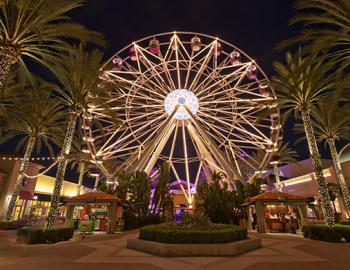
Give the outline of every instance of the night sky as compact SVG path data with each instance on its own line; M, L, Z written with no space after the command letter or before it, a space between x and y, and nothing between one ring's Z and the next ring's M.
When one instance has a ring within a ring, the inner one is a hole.
M162 32L176 31L187 31L200 32L216 36L234 44L254 58L269 76L273 75L272 63L276 60L283 60L283 53L276 52L275 48L279 41L294 36L298 31L298 27L288 25L288 20L294 13L293 0L186 0L168 1L164 0L129 0L125 1L107 0L88 0L85 6L70 13L73 20L81 23L92 29L102 32L109 43L106 52L106 59L117 51L131 42L146 36ZM285 129L285 140L293 142L297 136L291 131L294 121L290 119ZM300 159L308 158L307 143L303 142L293 147L300 153ZM13 150L13 145L1 146L3 153ZM320 144L320 151L323 157L329 158L327 151Z

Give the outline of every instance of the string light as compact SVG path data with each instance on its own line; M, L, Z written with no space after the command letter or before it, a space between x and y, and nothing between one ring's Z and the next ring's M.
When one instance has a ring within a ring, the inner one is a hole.
M31 157L30 159L31 161L38 160L38 161L41 160L54 160L58 158L56 157ZM1 160L10 160L8 161L15 160L23 160L23 158L17 157L10 157L2 156L4 157L0 157Z
M310 115L309 109L305 109L301 111L305 132L309 148L311 160L316 178L322 208L325 220L326 225L329 227L335 227L335 218L332 209L330 201L329 191L328 190L327 183L324 176L323 171L322 165L320 161L320 155L318 151L316 140L313 130Z

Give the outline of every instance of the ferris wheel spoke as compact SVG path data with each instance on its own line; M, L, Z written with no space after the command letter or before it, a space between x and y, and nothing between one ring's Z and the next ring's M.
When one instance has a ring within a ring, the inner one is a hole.
M226 69L230 68L231 69L235 69L230 73L234 75L231 77L235 77L234 74L239 74L248 63L243 63L236 65L232 65L226 66L225 64L227 60L220 63L220 64L217 68L212 70L206 77L193 91L195 92L202 87L203 89L207 89L211 81L213 81L220 84L222 82L228 78L223 74L219 73ZM197 96L201 95L203 91L202 91L198 93L197 92Z
M135 72L131 72L130 76L131 74L135 79L135 81L139 82L145 85L148 89L157 88L159 91L164 93L165 94L167 93L163 90L162 86L152 80L153 75L150 77L149 77L145 74L149 71L148 70L145 72L141 70L141 67L138 62L138 69L135 68L131 65L127 63L126 62L126 67ZM161 97L163 97L162 93L158 95ZM139 74L137 77L136 74Z
M135 45L136 47L136 52L140 53L141 57L137 57L137 61L139 66L140 71L141 70L141 66L140 63L143 63L143 65L154 72L156 76L153 76L154 78L157 82L159 86L163 86L167 88L167 91L164 91L164 88L161 87L162 90L163 88L163 92L165 95L172 90L169 86L164 80L156 68L159 64L156 64L151 61L146 55L150 56L157 58L161 61L161 59L139 46Z
M182 121L182 131L183 147L185 163L185 168L186 178L188 189L188 193L190 198L192 199L191 188L190 184L189 167L188 160L187 143L186 139L185 124L183 120Z
M160 116L150 121L144 125L142 125L134 131L130 131L130 133L123 137L124 138L119 139L109 146L105 148L107 150L112 148L121 143L125 141L136 133L142 130L143 130L150 125L156 121L164 117L164 115L160 115Z
M249 67L251 64L251 62L249 62L244 65L242 65L239 69L232 72L228 74L223 76L220 80L217 81L213 84L205 88L205 91L209 91L207 90L211 89L226 80L232 78L235 80L236 80L235 85L231 88L235 89L245 77ZM210 93L212 95L214 95L222 91L222 86L218 87L220 88L213 89L215 90L211 92L207 92ZM201 92L197 93L198 96L200 96L204 91L203 89ZM225 92L229 91L231 90L225 90Z
M239 131L247 135L252 139L259 142L264 141L265 141L265 138L263 137L261 137L245 129L242 126L241 127L237 121L237 125L234 128ZM232 125L218 118L216 118L210 115L203 112L199 112L197 113L202 114L206 116L208 116L207 117L217 121L220 123L225 125L229 127Z
M217 44L217 42L216 40L214 41L208 45L202 50L192 57L195 58L201 53L208 49L208 51L206 55L196 63L200 64L200 68L196 74L193 80L188 89L189 90L193 92L193 90L196 86L200 77L201 77L204 70L207 66L212 56L212 54L215 44Z
M181 83L180 67L179 62L179 54L178 50L179 46L179 40L176 34L175 33L173 37L174 41L173 41L176 47L175 53L176 63L177 80L178 88L176 89L180 89L182 88Z
M159 93L155 91L150 88L146 88L141 84L139 84L134 81L129 80L121 76L120 76L115 72L107 72L110 76L116 78L116 79L125 83L129 85L131 85L137 88L137 89L141 89L145 91L149 92L155 95L157 95L163 98L165 97ZM130 88L128 88L132 91L136 91L134 89ZM146 95L145 97L147 97Z

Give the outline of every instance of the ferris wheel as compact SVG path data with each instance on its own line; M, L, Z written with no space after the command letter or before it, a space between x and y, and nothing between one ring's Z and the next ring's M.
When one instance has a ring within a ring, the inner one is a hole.
M84 115L86 139L93 162L100 167L108 180L114 181L119 170L138 170L147 172L152 177L158 174L157 166L163 162L167 162L171 169L173 178L178 182L188 201L192 202L196 187L200 179L210 179L213 172L220 172L232 188L234 181L247 181L264 169L276 148L279 135L280 121L275 92L270 88L268 79L256 62L237 47L223 40L204 34L188 32L173 32L153 35L139 40L123 48L110 58L101 70L100 79L107 92L104 105L93 104ZM109 113L103 108L109 103ZM93 124L92 119L98 122L99 126Z

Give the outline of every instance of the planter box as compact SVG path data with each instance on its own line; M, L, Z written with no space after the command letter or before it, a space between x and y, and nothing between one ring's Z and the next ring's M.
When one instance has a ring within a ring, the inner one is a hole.
M234 256L250 251L261 248L261 239L250 239L238 241L230 243L218 244L168 244L151 241L142 240L138 239L128 239L127 244L127 248L143 252L165 257L175 257L196 256L200 256L205 257L214 256L218 257L219 256Z

